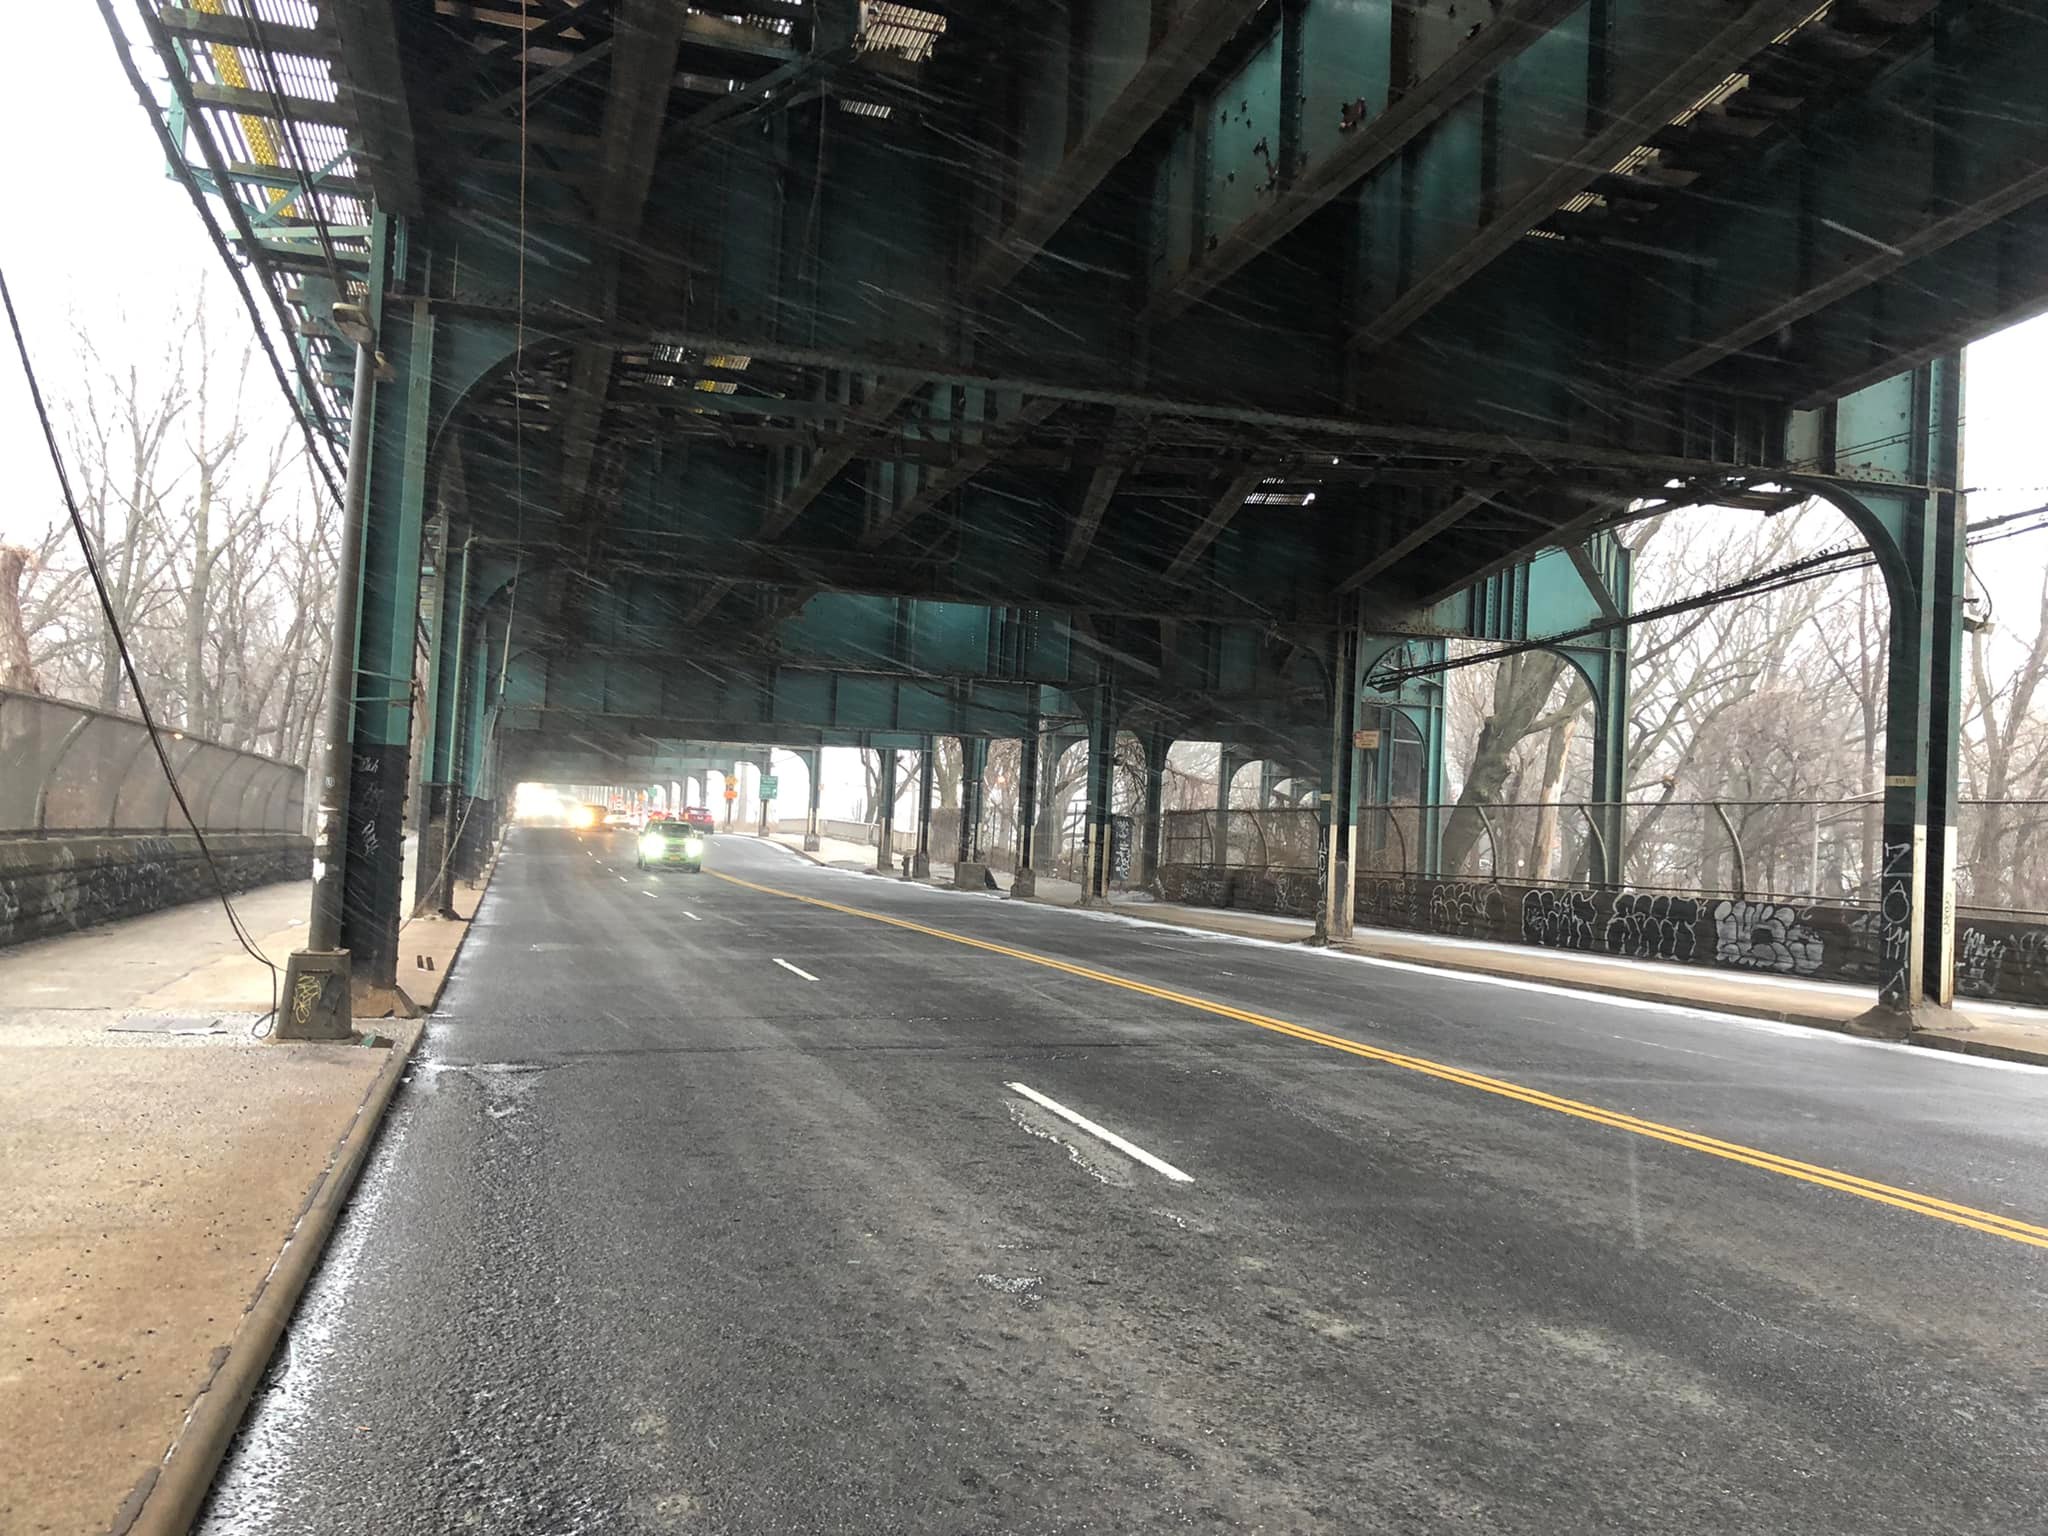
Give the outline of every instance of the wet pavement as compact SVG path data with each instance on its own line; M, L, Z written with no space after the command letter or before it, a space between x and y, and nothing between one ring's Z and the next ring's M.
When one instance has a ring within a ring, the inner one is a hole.
M937 891L819 867L752 839L716 839L706 876L636 872L625 837L517 832L374 1159L216 1491L204 1531L809 1532L1353 1531L2011 1532L2038 1528L2048 1489L2048 1248L2016 1222L2048 1225L2048 1074L1774 1025Z

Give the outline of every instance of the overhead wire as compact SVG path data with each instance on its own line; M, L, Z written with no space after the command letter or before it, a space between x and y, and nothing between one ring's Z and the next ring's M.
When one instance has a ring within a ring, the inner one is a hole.
M1838 546L1671 602L1611 618L1603 618L1566 631L1502 645L1456 658L1377 670L1368 674L1367 685L1381 691L1413 678L1442 674L1649 622L1744 597L1757 596L1877 565L1876 555L1866 547ZM1965 527L1965 549L2028 533L2048 530L2048 504L1994 517ZM2011 526L2029 518L2038 520L2023 526ZM1989 537L1970 537L2001 530Z
M0 268L0 294L31 399L59 484L67 512L123 671L135 699L138 713L173 797L192 834L235 938L243 950L270 972L271 1006L260 1024L277 1018L279 969L250 935L233 903L223 875L201 827L186 798L150 706L109 591L99 557L83 521L4 273Z

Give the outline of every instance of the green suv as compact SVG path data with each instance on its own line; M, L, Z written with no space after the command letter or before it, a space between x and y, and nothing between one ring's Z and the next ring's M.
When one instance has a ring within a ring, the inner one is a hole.
M705 843L702 834L695 828L682 821L664 820L648 824L637 844L637 864L640 869L659 868L680 868L692 873L701 873Z

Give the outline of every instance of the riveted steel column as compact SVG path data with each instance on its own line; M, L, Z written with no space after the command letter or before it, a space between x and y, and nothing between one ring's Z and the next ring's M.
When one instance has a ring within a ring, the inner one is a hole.
M822 748L812 748L808 754L809 781L806 825L803 841L803 850L816 852L821 849L820 811L822 787Z
M1232 781L1240 763L1236 754L1228 745L1219 743L1218 776L1213 835L1212 862L1219 870L1229 864L1229 803Z
M332 633L323 772L316 815L315 877L307 947L314 952L332 952L341 948L345 869L349 848L347 822L354 702L352 670L348 663L356 648L363 575L363 530L367 498L375 384L375 345L370 339L358 344L354 380L350 448L340 538L336 616Z
M452 617L444 618L438 638L433 695L434 734L431 761L427 764L430 837L422 837L419 845L415 911L425 910L429 902L443 916L454 916L451 873L462 795L458 777L461 751L460 738L467 720L463 706L470 637L473 540L464 538L452 575L455 607Z
M886 872L893 868L893 845L895 802L897 797L897 754L894 748L880 750L880 770L878 780L876 869Z
M928 735L923 738L920 756L916 847L912 872L916 879L930 878L930 827L935 775L935 737Z
M1361 673L1361 629L1354 611L1340 628L1331 661L1332 700L1327 778L1320 799L1322 838L1322 886L1317 903L1314 942L1323 943L1350 938L1353 928L1358 800L1360 778L1356 740Z
M375 400L363 542L361 615L354 658L354 725L351 748L341 941L351 955L356 990L395 988L401 899L404 799L413 710L415 636L419 610L420 546L427 474L426 454L435 320L425 300L388 306L379 337L380 360L392 371L389 389L379 389Z
M1019 742L1020 779L1018 797L1018 823L1016 853L1016 869L1010 892L1011 896L1026 897L1035 895L1036 859L1040 805L1040 770L1043 747L1038 716L1034 713L1030 720L1030 733Z
M983 807L988 743L986 739L963 737L961 741L962 767L960 802L960 820L956 863L978 862L980 856L980 821Z
M1163 730L1155 729L1146 734L1143 744L1145 756L1145 793L1140 834L1137 876L1140 884L1148 888L1154 885L1158 876L1163 817L1163 796L1167 754L1172 740Z
M1961 357L1952 353L1813 413L1794 416L1792 455L1857 484L1852 491L1838 480L1811 483L1811 488L1843 511L1871 543L1890 596L1883 829L1876 883L1878 1002L1851 1027L1898 1038L1952 1003L1958 759L1964 603L1964 513L1960 461ZM1817 963L1819 938L1804 939L1792 948L1796 959L1809 941Z
M1083 906L1107 903L1111 868L1112 802L1114 782L1114 753L1117 730L1117 706L1113 676L1105 669L1097 684L1089 726L1085 833L1083 845Z

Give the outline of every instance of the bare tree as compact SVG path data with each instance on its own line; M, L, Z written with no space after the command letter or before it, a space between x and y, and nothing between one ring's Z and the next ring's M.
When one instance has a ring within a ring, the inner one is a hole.
M20 600L20 586L32 553L21 546L0 545L0 687L26 693L38 693L42 691L30 654Z
M1994 629L1987 623L1969 633L1968 713L1964 723L1962 769L1974 797L1988 803L1977 809L1962 873L1963 896L1974 905L2013 906L2039 901L2039 892L2021 892L2020 873L2034 835L2033 817L2014 817L2006 803L2022 792L2039 792L2042 767L2048 760L2048 731L2037 707L2037 697L2048 668L2048 572L2044 572L2031 638L2019 640L2016 660L2001 679L1992 654ZM2014 847L2007 844L2008 832L2016 834Z
M68 412L68 451L81 517L143 684L166 714L190 731L306 764L314 751L331 635L335 563L333 509L280 415L270 418L243 394L252 352L218 355L202 294L188 314L172 318L177 337L150 366L113 367L80 335L83 382ZM28 577L20 605L28 652L49 692L105 708L128 709L118 654L67 519L56 516L23 564Z

